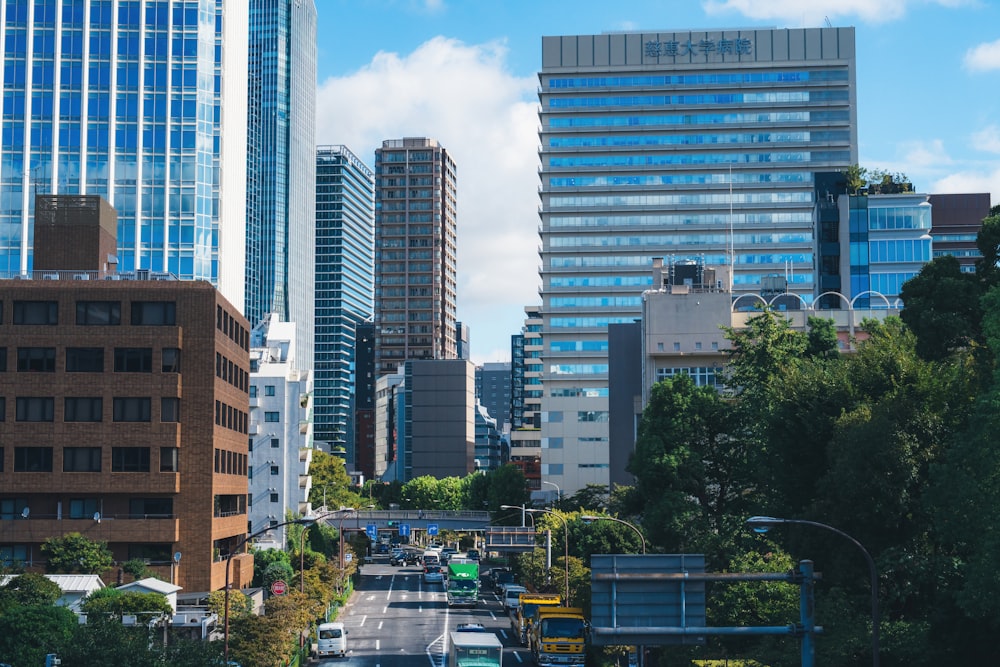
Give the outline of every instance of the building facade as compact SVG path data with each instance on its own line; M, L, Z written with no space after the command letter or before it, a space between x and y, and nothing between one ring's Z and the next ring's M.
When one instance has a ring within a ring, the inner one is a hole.
M313 0L249 0L248 96L246 181L247 185L245 289L245 314L253 327L275 312L283 322L295 322L298 339L296 343L299 369L312 369L315 271L315 183L316 9Z
M456 325L457 299L457 170L449 152L432 138L405 138L384 141L375 156L375 282L376 366L378 375L395 372L408 360L455 359L458 354Z
M970 194L931 194L929 198L933 214L931 233L933 240L933 257L951 255L958 259L962 272L975 273L976 263L981 257L977 244L977 238L984 219L990 215L991 201L990 193L972 193Z
M632 322L641 312L641 293L650 286L649 267L654 256L732 266L733 292L757 290L766 276L784 275L791 291L811 297L816 288L815 172L838 172L857 162L857 119L854 29L848 28L817 29L659 32L543 37L540 79L541 318L543 322L542 475L570 494L590 483L609 484L608 395L608 325Z
M311 515L311 506L308 500L311 487L309 471L313 449L312 399L313 386L311 370L298 368L296 323L282 322L275 313L251 329L250 376L249 462L248 467L249 493L248 498L249 532L254 533L285 521L288 514ZM268 533L258 541L258 548L285 549L287 527L282 526Z
M328 451L343 451L349 470L357 464L354 421L358 328L372 319L374 290L374 174L346 146L321 146L316 149L316 253L314 388L314 436L318 446Z
M0 76L4 91L0 149L0 272L32 271L34 194L101 195L118 210L118 269L122 274L139 270L170 273L182 279L204 279L216 284L229 301L243 307L244 275L221 271L221 263L242 268L245 258L246 198L246 136L248 3L231 0L193 0L182 2L82 0L78 2L6 2L0 25L3 66Z
M238 310L206 281L175 281L166 274L120 274L103 268L106 252L69 271L48 261L72 254L72 248L38 248L34 273L13 272L0 280L0 412L4 435L0 448L0 561L41 566L40 544L47 538L73 532L107 543L116 561L144 558L167 579L176 553L183 553L183 565L176 571L176 583L189 591L210 591L225 586L225 556L235 552L247 530L247 479L249 411L249 330ZM114 216L103 215L73 230L50 236L65 246L85 245L83 236L114 235ZM252 555L233 555L231 582L243 588L253 577ZM87 212L104 208L88 198L75 198Z
M506 432L510 430L510 418L512 398L512 362L487 362L475 369L475 376L476 398L487 410L490 416L496 420L496 428L501 432Z

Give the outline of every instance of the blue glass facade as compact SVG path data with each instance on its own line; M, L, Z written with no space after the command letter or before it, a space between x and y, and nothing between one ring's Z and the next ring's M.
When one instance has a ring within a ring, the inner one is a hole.
M356 463L354 413L355 357L357 326L373 317L374 279L374 173L345 146L321 146L316 149L315 350L314 375L314 442L345 448L348 463Z
M735 292L758 291L766 276L785 275L790 289L811 299L817 288L816 172L839 172L857 161L854 31L848 27L819 30L743 30L707 32L621 33L543 38L540 80L540 240L543 358L542 442L561 437L562 448L542 448L542 473L568 495L590 483L608 485L609 442L607 424L578 417L608 411L608 325L632 322L641 315L641 298L655 257L699 262L712 266L732 265L731 286Z
M118 212L118 270L124 272L145 269L170 272L184 279L203 279L218 284L220 267L219 229L227 218L241 221L235 228L242 257L242 204L237 200L222 208L223 173L229 164L245 168L245 145L222 147L223 100L230 88L224 80L222 44L226 37L226 67L244 68L246 23L239 9L227 11L225 0L32 0L7 0L0 25L3 103L0 137L0 272L32 271L33 194L102 194Z
M284 321L296 323L298 366L305 369L313 366L314 271L315 153L316 9L313 0L250 0L249 27L248 132L245 294L245 314L253 326L273 311Z

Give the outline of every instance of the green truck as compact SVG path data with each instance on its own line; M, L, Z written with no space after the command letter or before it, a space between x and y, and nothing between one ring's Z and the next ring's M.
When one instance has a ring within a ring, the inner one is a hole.
M448 667L501 667L502 661L503 645L495 634L487 632L467 632L457 631L450 634L451 644L449 650L449 656Z
M449 562L447 575L448 579L446 591L448 606L454 606L463 605L477 607L479 600L479 568L478 563L461 563Z

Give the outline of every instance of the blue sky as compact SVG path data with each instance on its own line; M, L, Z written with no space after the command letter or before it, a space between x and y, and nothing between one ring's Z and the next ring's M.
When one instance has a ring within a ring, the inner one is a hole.
M538 304L537 76L542 35L594 34L609 31L782 27L854 26L856 30L860 165L905 173L921 192L991 192L993 204L1000 204L1000 1L988 0L532 0L315 0L319 16L317 139L319 144L345 144L369 166L381 140L406 136L433 136L453 153L459 170L459 319L471 326L473 361L509 361L509 336L521 330L524 306Z

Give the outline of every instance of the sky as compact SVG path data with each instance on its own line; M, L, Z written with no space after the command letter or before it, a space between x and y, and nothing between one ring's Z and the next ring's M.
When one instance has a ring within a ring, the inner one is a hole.
M369 166L374 166L374 151L386 138L433 137L449 150L458 165L458 319L471 329L471 358L475 363L510 361L510 336L522 330L525 306L539 306L538 167L537 73L541 64L541 37L632 30L663 30L853 26L856 30L859 161L862 167L906 174L919 193L991 193L993 205L1000 204L1000 0L594 0L315 0L318 13L317 144L344 144Z

